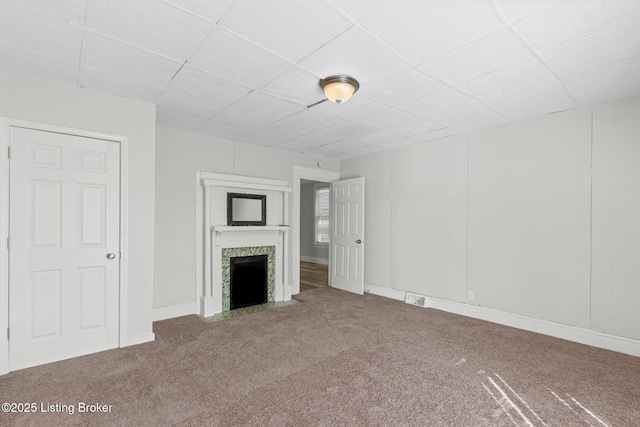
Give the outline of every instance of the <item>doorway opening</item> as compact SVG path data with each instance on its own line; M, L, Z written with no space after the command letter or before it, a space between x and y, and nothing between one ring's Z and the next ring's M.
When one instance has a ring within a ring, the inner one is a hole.
M300 292L328 286L329 244L330 222L330 183L324 182L300 179Z

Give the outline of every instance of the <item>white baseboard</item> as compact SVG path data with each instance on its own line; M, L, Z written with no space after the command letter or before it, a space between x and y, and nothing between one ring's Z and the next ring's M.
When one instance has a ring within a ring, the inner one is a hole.
M155 341L155 334L152 332L150 333L136 336L132 337L128 337L127 340L125 347L134 345L143 344L143 343Z
M192 314L196 314L196 310L195 303L188 303L184 304L165 307L157 308L153 309L152 319L154 322L188 315Z
M404 291L386 287L365 283L364 286L364 292L369 293L376 295L385 297L397 300L404 301L406 292Z
M640 357L640 340L621 337L579 327L571 326L500 311L469 304L451 301L438 298L428 297L427 307L508 326L559 338L574 342L614 351Z
M328 259L324 258L311 257L300 255L300 261L325 265L328 265Z

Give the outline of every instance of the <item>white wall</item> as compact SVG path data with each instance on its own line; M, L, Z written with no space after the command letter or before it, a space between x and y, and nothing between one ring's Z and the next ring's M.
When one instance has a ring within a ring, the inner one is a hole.
M213 172L283 180L292 184L294 164L314 168L321 160L323 168L338 171L339 160L297 153L236 142L179 130L159 127L157 131L156 152L156 218L154 308L161 309L194 304L196 280L196 216L195 207L196 199L195 188L197 172ZM293 215L290 208L289 219Z
M315 211L314 200L315 196L314 181L305 180L301 180L300 193L300 253L302 260L307 259L320 263L328 264L328 246L322 247L314 245L314 233ZM329 187L327 183L323 183L319 186Z
M366 237L365 282L389 288L415 292L444 300L473 305L559 324L594 330L632 339L640 338L640 176L640 96L545 116L462 135L342 161L342 177L364 176L366 180Z
M154 249L155 126L155 105L19 74L0 70L0 116L110 134L127 137L129 142L128 197L128 317L128 342L142 341L152 336L152 304Z
M593 166L592 241L591 320L593 329L617 335L640 339L640 96L614 102L601 104L593 108Z

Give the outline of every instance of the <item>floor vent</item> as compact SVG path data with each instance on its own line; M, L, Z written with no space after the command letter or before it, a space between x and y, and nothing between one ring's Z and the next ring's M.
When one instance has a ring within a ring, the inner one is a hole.
M427 297L425 296L409 292L406 292L405 301L405 303L422 307L426 307L427 305Z

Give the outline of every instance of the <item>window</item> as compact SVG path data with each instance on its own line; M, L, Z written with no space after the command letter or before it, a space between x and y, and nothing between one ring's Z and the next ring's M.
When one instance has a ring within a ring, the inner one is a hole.
M323 246L329 244L329 231L330 209L330 200L329 198L330 194L329 187L325 186L318 186L314 185L314 191L315 195L314 202L315 219L314 224L314 244Z

